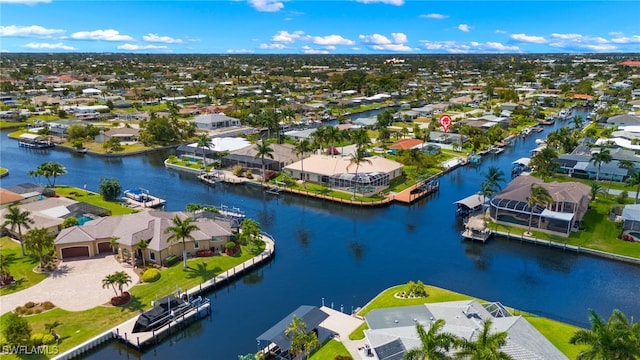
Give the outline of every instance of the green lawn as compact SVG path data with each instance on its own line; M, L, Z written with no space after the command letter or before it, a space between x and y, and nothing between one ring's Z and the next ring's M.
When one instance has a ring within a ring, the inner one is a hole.
M353 197L353 193L349 192L349 193L342 191L330 190L327 186L315 183L307 182L306 185L306 190L310 193L318 194L345 200L351 200ZM365 202L372 202L384 200L386 197L381 195L377 195L367 196L356 195L356 201ZM301 191L306 191L302 184L295 183L289 182L287 186L289 188ZM280 175L274 179L269 183L275 184L275 181L283 181L282 175Z
M125 206L120 202L110 202L105 200L98 194L74 187L66 186L55 186L56 195L66 197L79 202L84 202L105 208L111 211L111 215L123 215L133 213L138 211Z
M621 232L618 223L607 220L609 212L613 206L620 206L611 199L601 199L599 198L590 204L590 208L585 215L583 222L584 230L576 232L572 232L568 238L532 230L534 237L543 240L548 240L564 244L572 245L638 258L640 258L640 243L627 242L617 239ZM520 235L527 229L514 226L508 226L500 224L490 223L489 228Z
M404 299L396 298L394 294L407 289L407 285L398 285L385 290L379 294L358 313L360 316L364 316L372 310L376 309L393 307L418 305L426 303L432 303L473 299L472 297L440 288L426 285L428 297L424 298L410 299ZM527 320L564 354L571 359L575 359L580 351L584 350L585 346L578 346L569 344L569 340L575 331L580 328L574 326L529 314L522 314ZM369 329L365 323L349 335L350 340L358 340L364 338L364 330ZM520 313L516 310L511 310L516 315ZM478 300L484 302L484 300Z
M26 126L28 124L25 122L20 122L6 121L2 120L1 122L0 120L0 129L8 129Z
M150 308L151 301L175 292L180 287L183 291L193 287L210 278L236 266L249 259L264 249L264 242L261 246L250 251L247 246L242 246L239 256L218 256L190 259L188 269L182 269L182 262L170 268L161 270L161 278L156 282L147 284L143 283L134 286L130 291L132 298L131 302L123 307L115 307L108 305L99 306L89 310L77 312L66 311L58 308L41 314L26 317L34 332L43 332L45 324L58 320L62 324L55 330L62 337L62 342L58 345L61 352L68 350L125 321ZM110 299L105 299L106 305Z
M37 258L29 256L22 257L19 243L5 236L0 238L0 249L2 256L6 258L8 263L8 270L10 275L14 277L15 283L0 289L0 295L5 295L25 289L38 283L46 278L46 274L39 274L34 272L33 269L40 264Z
M309 358L312 360L326 360L333 359L338 356L351 356L349 352L343 344L343 343L334 339L332 339L327 342L317 351Z

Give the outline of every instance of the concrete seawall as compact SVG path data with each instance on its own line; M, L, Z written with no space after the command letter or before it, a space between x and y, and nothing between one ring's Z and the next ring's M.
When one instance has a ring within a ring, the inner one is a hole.
M197 296L216 289L238 279L242 275L246 272L261 266L269 262L275 254L275 241L272 236L266 233L262 233L262 238L265 243L265 250L260 254L209 280L204 282L197 286L187 290L185 294ZM109 341L119 338L119 329L125 324L137 318L137 316L124 322L81 344L54 357L53 360L64 360L77 358Z

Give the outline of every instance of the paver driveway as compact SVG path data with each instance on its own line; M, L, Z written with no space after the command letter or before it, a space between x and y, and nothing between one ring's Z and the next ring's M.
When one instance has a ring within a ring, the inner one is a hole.
M116 261L113 255L108 255L61 262L55 271L39 283L27 289L0 297L0 314L4 314L29 301L38 302L50 301L62 309L73 311L86 310L107 303L115 294L112 288L102 288L102 279L107 275L119 271L125 271L131 276L132 282L129 286L125 286L125 290L137 283L139 278L132 268L126 268Z

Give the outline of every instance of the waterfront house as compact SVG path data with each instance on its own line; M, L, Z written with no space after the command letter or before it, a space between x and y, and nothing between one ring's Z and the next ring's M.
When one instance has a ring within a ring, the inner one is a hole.
M422 348L422 343L416 329L416 323L421 324L427 332L434 322L441 319L445 321L442 332L450 333L460 338L474 340L482 330L483 322L491 319L492 323L490 333L507 331L506 343L500 350L508 354L515 359L567 360L566 356L562 353L523 317L513 315L500 303L488 303L482 304L475 300L461 300L428 304L377 309L371 311L364 317L369 328L364 331L366 341L379 360L403 359L406 353L415 348ZM448 355L453 356L456 350L452 349Z
M531 220L531 228L548 233L566 236L572 231L577 230L587 210L590 199L589 195L591 188L585 184L574 182L561 183L557 182L547 183L532 176L520 176L512 180L507 187L490 201L489 215L493 221L507 225L528 228ZM544 206L537 204L530 208L527 203L533 185L540 186L547 190L555 202Z
M283 168L294 178L327 185L331 188L348 192L353 192L356 185L358 186L357 192L369 195L377 193L387 188L391 180L402 175L402 164L392 160L379 156L366 157L370 162L362 162L359 166L357 175L355 174L356 164L350 166L351 156L312 155L302 161L298 161Z
M104 142L108 141L113 138L115 138L119 140L121 144L133 144L138 142L140 134L140 129L123 127L116 128L112 128L108 130L101 133L100 135L96 136L96 142Z
M188 217L188 213L180 212L144 211L138 213L100 218L87 222L81 226L75 226L64 229L57 235L55 242L55 253L61 260L77 257L94 256L105 253L109 254L113 252L110 241L114 237L117 241L119 258L125 261L129 261L144 256L146 261L160 263L170 256L182 256L182 241L170 246L168 242L169 234L164 233L166 228L173 226L172 217L178 216L183 219ZM221 219L199 218L193 223L200 229L191 233L194 240L185 239L187 252L194 254L199 250L205 250L210 249L218 253L223 251L226 244L233 236L232 225L231 221ZM144 240L148 242L148 246L145 252L137 250L137 244Z
M229 153L246 147L252 144L244 138L232 137L214 137L210 139L212 146L210 147L198 147L196 143L184 144L179 146L176 151L178 156L189 158L195 161L201 160L203 155L208 158L213 158L217 155L223 153Z
M240 120L236 118L228 116L222 113L216 113L212 114L206 114L197 116L194 121L198 129L214 130L220 128L230 127L235 126L240 126L241 124Z
M606 120L606 124L611 127L616 126L622 127L623 126L636 126L640 125L640 117L635 115L627 114L622 114L620 115L612 116Z
M627 204L623 209L621 215L621 219L623 222L623 233L631 232L634 237L640 240L640 204Z
M257 152L256 145L251 145L236 150L230 151L229 154L222 157L222 167L228 168L238 165L247 168L251 168L262 169L262 159L259 157L256 158ZM273 151L271 154L273 159L267 156L264 159L266 169L277 171L281 171L284 166L291 164L300 159L294 154L295 146L290 144L269 144Z
M601 180L624 181L628 174L628 170L620 167L618 160L613 160L607 163L600 164L599 175L598 174L598 167L591 160L591 155L573 154L561 154L553 161L558 165L557 172L564 173L576 178L593 179L597 177Z

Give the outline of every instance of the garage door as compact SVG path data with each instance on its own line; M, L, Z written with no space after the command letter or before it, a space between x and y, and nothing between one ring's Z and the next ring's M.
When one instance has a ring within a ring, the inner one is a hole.
M62 249L62 255L63 259L66 259L74 257L84 257L89 256L89 248L86 246L79 246L77 247L71 247Z
M98 243L98 253L113 253L113 250L109 242L101 242L103 243Z

